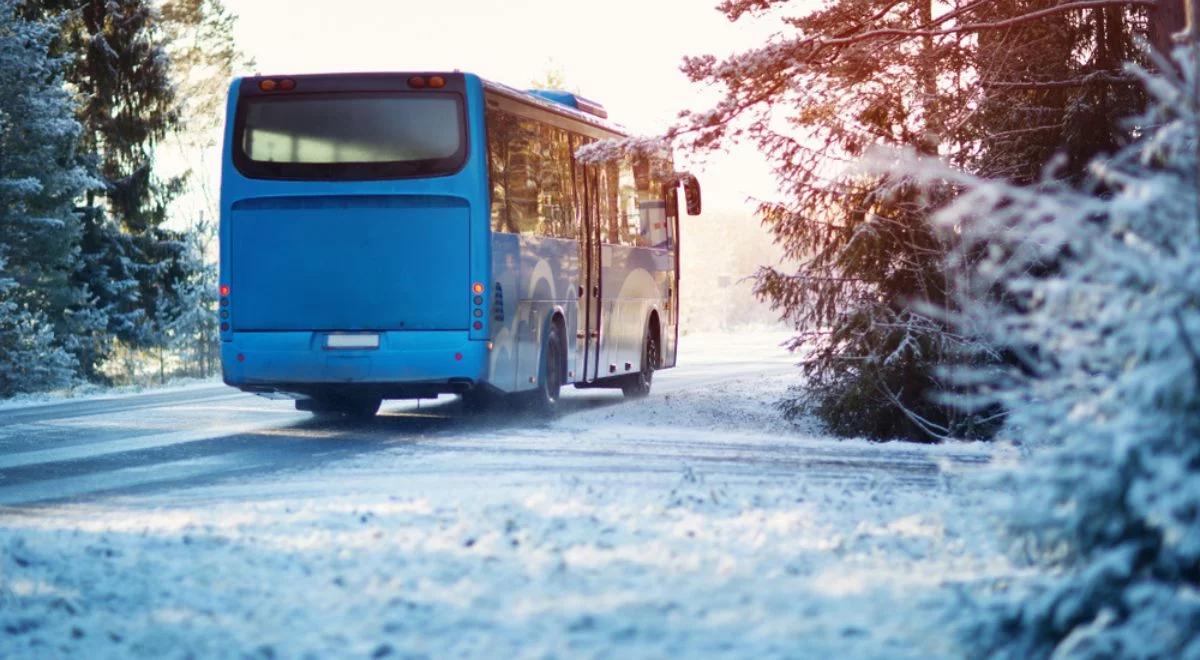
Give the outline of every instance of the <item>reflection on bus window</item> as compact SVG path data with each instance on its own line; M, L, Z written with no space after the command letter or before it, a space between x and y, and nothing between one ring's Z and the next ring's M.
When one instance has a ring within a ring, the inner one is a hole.
M576 238L578 233L572 174L572 154L569 134L561 129L489 108L486 119L489 148L489 161L492 183L492 226L495 231L562 238Z

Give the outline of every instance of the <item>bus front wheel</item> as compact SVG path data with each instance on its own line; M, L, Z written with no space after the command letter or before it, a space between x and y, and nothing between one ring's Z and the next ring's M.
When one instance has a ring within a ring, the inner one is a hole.
M642 364L639 372L630 376L622 387L623 394L629 398L643 398L649 395L651 388L654 370L658 364L659 356L658 338L653 331L648 331L644 342L642 354Z

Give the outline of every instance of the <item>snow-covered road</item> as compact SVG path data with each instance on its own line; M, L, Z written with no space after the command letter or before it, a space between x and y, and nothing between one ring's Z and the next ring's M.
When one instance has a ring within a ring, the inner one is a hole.
M971 513L985 496L970 477L1012 457L1010 451L987 445L922 446L833 440L781 421L772 406L797 376L777 333L685 337L679 368L657 374L652 397L626 403L617 392L571 391L562 417L548 423L503 410L482 417L465 416L453 399L389 405L370 423L314 421L285 402L267 401L214 386L123 398L0 410L0 656L118 656L620 656L954 656L960 652L918 606L949 602L956 584L1011 570L991 539L991 522Z

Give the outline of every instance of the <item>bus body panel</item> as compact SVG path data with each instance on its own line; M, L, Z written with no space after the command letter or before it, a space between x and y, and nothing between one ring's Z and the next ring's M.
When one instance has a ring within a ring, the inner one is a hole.
M543 237L533 237L495 231L492 236L493 254L493 281L500 298L493 307L494 339L489 382L498 389L507 392L529 390L535 386L540 360L540 352L550 323L556 315L561 316L566 343L568 365L573 364L576 347L572 340L577 330L578 318L577 283L579 279L578 245L575 241ZM568 382L574 379L574 367L569 367Z
M521 258L519 322L517 334L519 338L517 389L530 389L535 386L545 334L556 313L562 317L564 339L575 336L577 321L577 299L575 288L579 278L578 242L572 240L543 237L518 236ZM570 366L574 357L574 342L566 341L566 364Z
M315 384L445 383L453 379L476 382L486 376L486 348L483 343L470 340L465 331L393 331L380 333L380 348L372 350L325 350L325 339L329 333L317 332L264 332L238 333L234 341L221 344L226 381L246 386L277 386L285 391L308 393ZM245 356L244 360L236 359L239 354Z
M241 79L233 80L228 98L221 186L220 283L231 286L228 325L221 332L224 382L253 391L272 390L310 395L322 384L432 384L440 391L461 391L464 379L476 384L487 380L490 314L474 317L472 282L487 283L491 272L487 168L482 85L476 76L463 74L468 153L464 166L452 174L422 178L366 180L292 180L247 178L235 167L232 156ZM380 347L367 350L328 350L324 344L331 330L351 332L364 329L379 330ZM418 276L420 285L406 294L392 278L413 275L403 259L421 259L431 275L447 275L446 282ZM298 264L275 244L273 231L313 262L294 279L278 270L295 268ZM389 310L383 300L407 295L414 308ZM332 236L326 232L356 221L368 231ZM341 214L336 207L348 199L367 214ZM304 299L313 295L339 303L318 310ZM307 225L318 234L303 240L298 226L287 226L288 220ZM389 226L386 217L399 222L427 222L427 228ZM369 252L350 257L354 245L370 245ZM452 263L440 264L440 258L459 264L459 271L450 275ZM288 288L287 281L306 283L306 287ZM450 287L460 287L460 297L451 296ZM420 302L432 293L435 305ZM315 278L337 272L324 283ZM447 321L460 312L463 319ZM403 387L391 395L403 396Z
M331 330L467 330L470 321L469 240L469 207L466 199L440 196L361 195L336 197L312 196L240 200L232 205L230 220L233 243L231 259L232 316L234 331Z

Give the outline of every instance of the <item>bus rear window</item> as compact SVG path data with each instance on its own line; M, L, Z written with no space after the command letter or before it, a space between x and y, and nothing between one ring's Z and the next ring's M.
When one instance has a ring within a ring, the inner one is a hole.
M237 117L235 163L244 174L253 178L344 180L432 176L452 173L461 167L467 152L461 100L457 94L367 93L337 93L241 98Z

